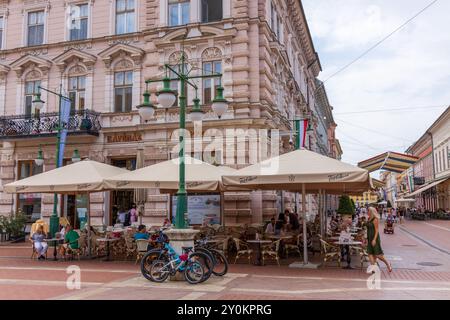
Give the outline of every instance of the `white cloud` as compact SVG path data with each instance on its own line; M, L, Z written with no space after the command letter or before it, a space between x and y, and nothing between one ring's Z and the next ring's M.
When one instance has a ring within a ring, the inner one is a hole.
M424 132L445 109L445 105L450 105L450 34L448 30L448 12L450 12L450 1L439 1L367 55L347 69L327 81L326 86L330 101L333 106L338 127L337 134L341 141L344 152L343 161L354 163L379 153L390 150L402 152ZM324 70L320 77L324 80L390 33L428 4L431 0L303 0L306 14L317 50ZM398 107L439 106L443 107L424 110L343 115L339 113ZM361 129L354 125L368 129ZM382 132L378 134L371 131Z

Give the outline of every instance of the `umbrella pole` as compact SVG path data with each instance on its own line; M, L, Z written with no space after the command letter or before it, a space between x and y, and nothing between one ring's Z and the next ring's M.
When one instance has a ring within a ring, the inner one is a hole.
M307 242L307 238L306 213L306 197L305 184L302 184L302 205L303 225L303 240L304 248L303 253L304 263L305 265L308 264L308 253Z
M220 195L220 217L221 225L224 226L225 226L224 208L224 192L221 192Z
M321 234L321 232L323 224L323 213L322 215L323 204L322 191L320 188L318 196L319 207L318 205L319 224L319 228Z
M91 254L91 230L90 225L91 227L90 220L90 216L91 218L90 211L90 193L87 193L87 226L88 230L87 234L88 238L88 255L90 258Z

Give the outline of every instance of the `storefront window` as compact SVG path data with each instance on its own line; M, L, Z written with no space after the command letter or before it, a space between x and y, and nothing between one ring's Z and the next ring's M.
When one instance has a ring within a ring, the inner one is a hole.
M214 194L209 195L188 195L188 217L186 217L189 225L202 225L217 224L221 224L221 216L220 214L221 210L220 195ZM173 195L172 200L172 221L175 221L176 212L177 204L177 197Z
M41 194L37 193L33 193L29 194L17 194L17 211L22 213L26 216L28 220L33 221L37 220L41 218ZM42 166L37 166L33 160L28 161L20 161L18 165L18 180L23 179L43 172Z
M110 221L110 225L113 225L118 222L118 212L123 211L128 212L134 202L134 189L125 189L123 190L115 190L111 192L111 204ZM124 159L111 159L111 165L129 170L136 170L136 158L126 158Z

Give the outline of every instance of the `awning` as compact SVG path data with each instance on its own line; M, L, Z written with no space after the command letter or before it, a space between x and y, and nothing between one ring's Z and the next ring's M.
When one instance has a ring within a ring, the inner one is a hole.
M373 172L379 170L384 170L397 173L401 173L412 165L417 162L418 158L410 155L393 152L386 152L384 153L364 161L358 163L358 166L367 170L370 172Z
M405 198L410 198L415 196L427 190L428 190L433 187L448 180L450 178L447 178L443 179L430 183L427 185L407 195L405 195Z
M415 200L413 199L407 199L401 198L403 199L398 199L394 201L398 203L405 202L415 202Z

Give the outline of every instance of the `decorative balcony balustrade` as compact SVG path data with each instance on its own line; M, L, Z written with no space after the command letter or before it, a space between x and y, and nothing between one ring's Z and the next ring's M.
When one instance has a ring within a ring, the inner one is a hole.
M0 117L0 140L5 140L10 139L48 136L56 135L59 120L58 113L42 113L38 116L34 115L24 115ZM98 136L101 129L100 114L96 112L87 109L70 113L69 121L65 126L68 130L68 135L83 134Z

